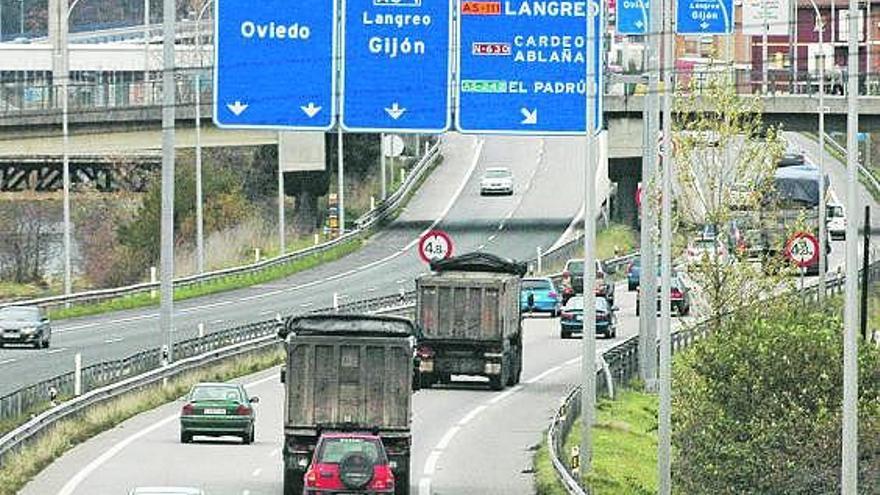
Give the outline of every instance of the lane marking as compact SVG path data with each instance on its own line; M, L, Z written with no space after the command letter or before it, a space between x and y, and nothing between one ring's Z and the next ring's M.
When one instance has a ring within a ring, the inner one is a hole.
M546 377L555 373L562 369L562 366L556 366L545 371L531 379L525 382L528 384L533 384L541 380Z
M99 322L72 326L54 329L55 333L62 333L95 327L97 326L112 325L123 323L127 323L136 321L140 321L145 319L158 318L158 313L150 313L152 314L147 314L112 320L108 322Z
M419 495L431 495L431 478L421 478L419 481L419 489L418 491Z
M124 340L123 337L112 337L108 339L103 340L105 344L111 344L120 342Z
M407 280L403 279L401 280L397 280L396 283L399 284L403 284L407 282Z
M262 468L257 468L252 472L252 476L254 477L258 477L262 472Z
M114 444L100 455L74 474L56 495L72 495L81 483L95 471L126 448L133 443L159 429L171 423L179 420L179 415L175 413L164 418L137 432L136 432ZM277 375L274 374L245 384L246 388L253 387L277 379Z
M0 365L9 364L16 362L18 360L15 358L9 358L11 359L7 359L0 361Z
M487 408L487 405L480 405L472 410L460 420L459 419L458 425L463 426L467 424Z
M54 348L56 349L52 349L46 352L47 355L50 355L67 351L67 348Z
M306 302L299 305L302 307L308 307L313 305L313 303L311 302Z
M522 389L522 385L516 385L516 386L502 393L497 395L488 401L487 400L487 404L492 405L496 404L516 393Z
M436 450L445 450L453 438L459 431L462 428L459 426L454 426L448 430L435 447Z
M279 448L274 449L267 454L267 457L273 457L280 456L282 453L282 448L279 447Z
M423 471L423 475L429 476L433 475L436 469L436 465L442 452L438 450L433 450L426 460Z
M244 491L243 489L242 495L249 495L251 494L250 490L246 489Z

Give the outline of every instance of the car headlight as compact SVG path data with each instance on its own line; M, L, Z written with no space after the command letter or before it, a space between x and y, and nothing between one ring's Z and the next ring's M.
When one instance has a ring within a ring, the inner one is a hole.
M26 327L24 328L23 328L19 331L23 334L32 334L36 332L38 328L34 327Z

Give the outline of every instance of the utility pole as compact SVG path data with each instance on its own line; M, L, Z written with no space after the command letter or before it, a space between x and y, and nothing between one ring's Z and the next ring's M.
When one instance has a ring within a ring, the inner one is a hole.
M202 164L201 130L200 95L200 71L195 74L195 130L196 150L195 165L196 199L196 236L197 258L197 272L200 274L204 272L205 265L204 246L203 195ZM201 54L199 51L199 56L201 59Z
M821 301L825 296L824 284L826 280L827 268L827 237L826 214L825 165L825 106L824 102L825 90L825 51L824 36L825 24L815 0L811 0L816 15L815 26L818 36L820 53L819 60L819 106L818 111L819 139L819 189L820 193L819 210L819 275L823 285L817 293Z
M160 281L160 329L164 331L169 363L173 361L173 314L174 226L173 221L174 215L175 141L175 66L174 62L176 17L175 0L163 0L163 94L162 117L162 155L160 253L161 268Z
M861 305L860 318L861 333L863 341L867 342L868 337L867 324L868 301L869 279L870 253L871 223L870 206L866 204L864 214L863 256L862 263L862 272L860 301Z
M674 95L673 67L674 37L672 25L673 0L666 0L664 11L663 43L664 67L663 76L664 86L663 109L663 146L661 207L662 211L661 240L661 301L659 390L658 447L658 494L663 495L671 495L671 458L672 454L671 441L672 428L671 421L671 297L671 242L672 234L671 207L673 156L672 141L672 103ZM656 312L653 300L650 307L650 312Z
M384 201L387 197L386 174L386 157L385 134L380 132L380 169L381 191L381 199Z
M337 164L338 168L337 172L338 176L338 181L337 185L338 193L338 219L339 223L338 228L338 235L342 236L345 231L344 193L344 153L343 136L342 121L340 116L337 132Z
M285 206L284 173L282 167L280 152L280 145L281 135L279 132L279 157L277 174L278 200L278 218L279 240L279 255L284 255L286 252L285 233L286 235Z
M857 336L858 314L858 238L858 222L854 220L859 205L857 184L858 164L858 143L857 139L859 118L858 114L859 70L858 35L858 0L849 0L848 35L847 125L847 209L853 216L853 221L847 222L846 231L846 265L844 323L843 390L843 404L841 490L841 495L856 495L858 484L858 367L857 361L858 341Z
M762 0L762 17L763 23L762 46L762 94L768 94L768 39L769 23L768 19L767 0Z
M594 422L596 394L595 294L594 290L596 274L595 267L596 201L595 197L596 155L594 133L594 109L597 91L593 70L596 65L596 54L591 45L598 42L598 36L602 34L596 32L594 18L599 14L598 9L603 8L597 3L591 0L587 2L586 28L587 38L586 53L585 150L584 197L584 233L583 309L582 356L582 372L583 384L581 390L582 433L579 453L581 479L586 479L592 467L592 426Z
M657 361L656 344L657 340L656 313L650 310L656 303L656 258L654 238L655 217L652 200L655 188L654 180L659 155L658 140L660 117L660 104L659 85L661 60L662 0L654 0L654 5L649 10L647 51L648 55L648 92L646 98L644 126L647 135L642 165L642 187L640 239L640 255L641 259L639 305L645 310L640 312L639 325L639 359L642 378L649 390L656 390L657 371L656 366Z

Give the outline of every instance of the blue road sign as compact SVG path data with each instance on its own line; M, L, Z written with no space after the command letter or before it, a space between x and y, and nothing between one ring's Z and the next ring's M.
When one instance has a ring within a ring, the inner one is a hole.
M732 33L734 19L733 0L676 0L676 33L686 35L701 35L728 34Z
M452 0L344 0L343 19L342 123L345 130L380 132L419 132L442 133L450 128L450 54L452 19Z
M617 0L616 32L620 35L643 35L647 33L650 13L649 6L649 0Z
M586 126L586 49L594 49L597 64L589 71L597 80L596 113L597 128L601 128L602 120L603 39L605 32L601 5L591 1L596 25L597 40L587 41L586 31L587 0L552 2L526 0L459 0L459 79L457 89L456 127L462 132L472 133L529 134L543 135L560 134L584 134Z
M255 2L248 0L215 0L216 12L215 18L214 121L221 128L264 128L326 130L333 126L335 111L334 99L335 69L334 61L336 14L335 0L262 0Z

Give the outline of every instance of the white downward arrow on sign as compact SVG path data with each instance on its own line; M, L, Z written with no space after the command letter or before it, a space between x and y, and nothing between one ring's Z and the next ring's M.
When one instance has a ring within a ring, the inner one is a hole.
M309 102L308 105L302 106L300 107L303 112L310 118L314 117L317 114L321 111L322 107L316 106L313 102Z
M709 27L709 23L708 23L704 21L704 22L700 24L701 28L704 30L708 28Z
M637 21L634 23L637 28L641 29L643 26L644 25L642 21Z
M390 108L386 107L385 110L389 115L392 119L397 120L406 112L406 108L401 108L398 103L399 102L394 102Z
M234 115L239 116L248 108L248 104L244 104L237 100L233 103L225 105Z
M536 109L530 111L526 107L521 108L521 112L524 117L520 124L533 125L537 124L538 120L538 110Z

